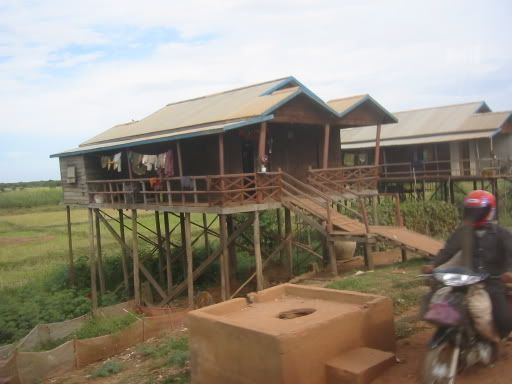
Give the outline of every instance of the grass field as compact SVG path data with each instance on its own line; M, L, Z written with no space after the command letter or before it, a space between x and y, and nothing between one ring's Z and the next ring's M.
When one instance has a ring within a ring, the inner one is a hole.
M61 206L48 207L44 210L36 209L23 209L18 213L13 213L11 209L0 211L0 288L10 287L22 285L33 279L43 279L58 266L68 263L68 246L65 208ZM87 209L71 209L74 254L76 259L88 257L89 248L88 235ZM102 246L103 252L107 257L111 254L118 254L120 247L107 230L102 227ZM153 213L140 214L140 222L153 229L155 228ZM171 227L177 223L177 218L170 216ZM140 227L139 232L150 236L150 232ZM192 220L199 222L202 218L193 214ZM106 211L115 217L118 212ZM126 231L126 237L131 236L131 231ZM118 228L117 223L112 223L114 228ZM125 224L132 226L128 219ZM155 238L155 234L149 237ZM179 238L175 240L179 242Z
M5 190L0 193L0 210L14 210L26 208L31 208L49 206L57 206L62 200L62 187L37 187L35 188L26 188L14 190Z

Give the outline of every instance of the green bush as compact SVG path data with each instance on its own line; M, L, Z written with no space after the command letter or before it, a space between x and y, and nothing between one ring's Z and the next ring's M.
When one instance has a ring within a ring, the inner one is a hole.
M122 363L116 360L109 360L104 363L91 372L91 377L94 378L102 377L106 377L119 373L123 368L123 367Z
M128 313L125 315L106 317L95 317L89 320L79 329L73 335L78 339L83 339L112 334L126 328L138 319L132 314Z
M404 223L407 228L436 238L446 239L460 223L460 215L456 207L452 204L441 201L421 201L412 200L400 203L400 208ZM395 204L388 199L384 199L378 206L378 211L379 223L383 225L391 225L395 224Z
M5 289L0 292L2 299L0 302L0 344L13 342L23 337L33 328L40 323L46 323L57 322L80 316L90 311L90 301L87 296L88 292L83 290L65 289L54 291L47 291L41 285L34 284L14 289Z

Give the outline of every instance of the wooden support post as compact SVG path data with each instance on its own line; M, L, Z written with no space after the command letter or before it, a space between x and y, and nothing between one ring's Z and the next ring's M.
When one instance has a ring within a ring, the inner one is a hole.
M188 275L187 274L186 255L186 247L185 230L186 232L185 225L185 213L180 213L180 224L181 246L181 250L180 255L183 272L184 276Z
M75 271L74 260L73 249L72 238L71 217L70 206L66 204L67 224L68 246L69 268L69 280L70 286L75 286L76 284Z
M454 182L455 181L451 180L449 182L450 198L451 204L455 204L454 186Z
M283 238L282 231L282 223L281 212L280 208L278 208L276 209L277 229L277 239L279 243L281 242ZM284 266L284 262L283 257L284 253L281 249L279 253L280 257L280 261Z
M324 134L323 149L322 164L322 168L328 168L329 145L330 141L330 124L328 123L324 125Z
M193 282L194 284L193 271L193 258L191 240L191 228L190 213L184 213L184 230L185 250L187 262L187 274L186 274L188 293L188 303L190 309L194 308L194 289Z
M293 240L292 232L291 213L289 209L285 207L284 211L285 225L285 236L287 243L285 249L286 264L289 276L291 279L293 276L293 266L292 243L292 238Z
M220 175L224 175L225 171L224 156L224 134L222 133L218 135L219 157L219 173Z
M100 295L104 295L106 290L105 285L104 269L103 262L102 254L101 237L100 223L99 214L99 209L95 209L95 221L96 243L96 249L97 257L98 271L100 286Z
M223 301L228 299L230 297L229 278L228 242L228 235L227 222L226 215L222 214L223 215L219 215L220 227L220 238L222 250L220 261L221 283L221 296Z
M129 295L130 291L129 278L127 258L127 252L125 248L126 247L122 247L122 258L121 258L123 274L123 280L126 294ZM121 239L123 244L126 244L125 234L124 217L123 210L119 208L118 212L119 216L120 234Z
M260 226L259 212L257 210L254 214L254 221L253 226L254 236L253 234L254 242L254 249L256 265L256 273L257 287L257 291L264 289L263 270L263 264L261 251Z
M238 260L237 261L236 245L234 241L229 243L228 247L229 259L229 265L230 283L237 280ZM232 236L234 232L234 224L232 215L227 215L227 226L228 236Z
M183 175L183 168L182 155L181 146L181 142L179 139L176 143L177 156L178 164L178 172L180 177L184 176Z
M94 226L93 209L88 207L89 236L89 257L90 269L91 291L91 295L92 309L93 315L98 308L97 285L96 280L97 278L95 254L96 254L94 240Z
M372 207L373 225L379 225L378 210L378 196L373 196L372 198L371 196Z
M167 293L169 294L172 292L173 282L171 258L170 231L169 219L168 212L164 212L164 220L165 242L165 247L166 269Z
M163 243L161 231L160 219L160 215L158 211L155 211L155 226L157 238L158 255L159 279L160 284L164 285L164 260Z
M205 213L202 214L203 228L204 241L205 247L205 251L208 256L210 253L208 229L208 221L207 214Z
M133 268L133 275L134 295L135 305L141 305L140 280L140 269L139 250L137 220L137 210L133 208L131 213L132 219L132 246Z
M473 190L477 190L478 189L477 185L477 181L475 180L473 180Z
M334 241L327 239L327 251L328 253L330 266L331 272L334 276L338 276L337 263L336 256L334 246Z
M376 139L375 152L374 157L375 155L374 164L377 168L378 167L380 163L380 151L381 131L381 124L377 124L376 135Z
M407 253L407 249L405 247L401 247L401 256L402 262L406 262L408 259Z
M258 148L258 161L259 167L258 171L261 171L264 164L264 160L266 153L266 144L267 126L267 122L262 122L260 125L259 141Z
M363 245L364 245L364 250L363 248L364 253L364 257L365 265L369 271L374 269L374 262L372 253L370 252L369 245L366 241Z

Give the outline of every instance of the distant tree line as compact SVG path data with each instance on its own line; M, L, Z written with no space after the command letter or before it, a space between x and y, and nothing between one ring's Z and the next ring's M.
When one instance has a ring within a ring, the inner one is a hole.
M2 192L8 190L15 190L29 188L40 187L44 187L55 188L61 186L61 180L42 180L40 181L19 182L9 183L0 183L0 191Z

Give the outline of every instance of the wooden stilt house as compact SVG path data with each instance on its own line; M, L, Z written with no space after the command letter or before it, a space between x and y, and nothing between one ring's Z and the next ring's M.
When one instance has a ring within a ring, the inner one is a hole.
M101 222L122 247L126 259L133 258L133 284L125 261L123 267L125 288L133 286L135 301L141 302L140 286L141 278L149 282L163 305L188 290L189 304L193 306L195 281L215 260L220 260L222 299L233 297L255 278L257 290L264 286L264 269L271 258L281 254L289 276L293 275L292 246L300 247L323 260L322 253L294 240L290 212L326 237L325 258L333 273L337 271L334 244L335 239L350 239L368 243L375 238L364 211L351 211L352 219L341 213L340 201L342 192L375 189L376 175L373 169L346 170L341 167L340 128L372 124L379 125L396 122L396 118L368 96L327 104L292 76L194 99L169 104L141 120L118 125L86 141L76 148L53 155L59 158L66 206L77 205L89 208L91 277L94 304L96 301L96 277L99 273L101 290L101 251L99 234ZM279 246L273 250L262 250L260 240L266 230L259 222L259 211L277 209ZM254 253L256 269L249 280L235 287L231 278L236 267L236 248L242 246ZM153 277L139 260L138 241L152 241L160 258L160 279ZM209 256L197 266L194 262L191 233L192 224L202 229ZM155 241L138 233L138 210L155 211ZM180 261L186 270L185 279L177 282L173 277L171 265ZM240 245L241 233L253 226L252 244ZM214 231L205 214L215 214L219 221L219 232ZM418 240L408 232L401 245L414 247ZM213 250L209 248L208 235L220 238L220 248ZM124 233L126 217L131 221L132 239L129 243ZM182 244L171 244L171 232L180 229ZM180 225L176 228L169 228L169 215L179 217ZM191 212L204 214L201 223L191 223ZM119 217L107 217L106 208L118 209ZM245 213L246 220L232 217L233 213ZM377 235L396 240L397 236L384 233ZM119 223L119 232L112 226L112 219ZM435 253L436 243L424 251ZM281 209L284 209L284 227L281 221ZM163 213L164 228L159 224Z

